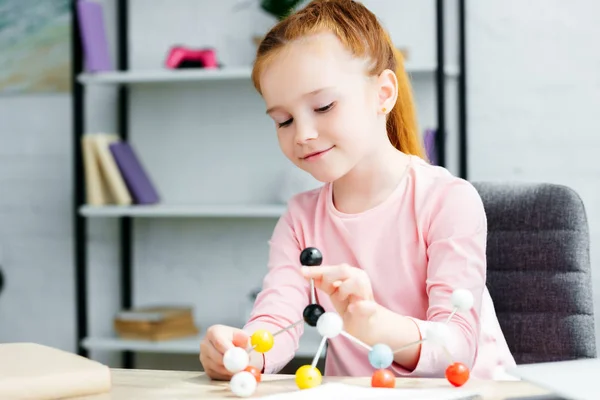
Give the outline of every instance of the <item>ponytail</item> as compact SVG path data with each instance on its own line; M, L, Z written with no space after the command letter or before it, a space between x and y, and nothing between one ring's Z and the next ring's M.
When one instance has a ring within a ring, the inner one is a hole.
M418 156L424 159L426 158L425 153L419 133L412 90L408 76L403 65L403 55L390 43L395 61L392 65L396 65L395 72L398 84L398 90L396 103L389 113L386 125L389 140L395 148L406 154Z

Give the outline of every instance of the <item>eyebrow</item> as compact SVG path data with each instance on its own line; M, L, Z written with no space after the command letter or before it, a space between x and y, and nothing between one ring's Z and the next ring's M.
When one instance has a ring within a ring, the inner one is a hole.
M312 96L324 91L333 89L333 86L328 86L330 87L326 87L320 88L304 94L302 97ZM266 110L266 114L269 114L274 111L283 107L279 106L274 106L272 107L271 107Z

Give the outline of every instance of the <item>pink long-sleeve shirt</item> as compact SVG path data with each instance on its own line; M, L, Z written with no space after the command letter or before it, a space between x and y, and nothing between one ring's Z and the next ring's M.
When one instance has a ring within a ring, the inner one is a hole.
M323 253L323 265L348 264L366 271L371 281L375 301L390 310L413 319L424 338L429 324L444 323L453 310L450 299L453 290L458 288L469 289L475 298L471 312L455 314L449 324L448 348L454 361L464 362L471 370L471 376L492 380L500 370L516 365L497 320L492 300L486 287L486 252L487 222L481 198L471 184L450 174L446 169L431 165L416 156L411 156L411 161L402 180L393 193L382 203L362 213L346 214L336 209L332 201L332 185L326 184L320 188L298 194L289 201L287 210L277 223L270 241L268 271L248 322L244 328L250 334L259 328L274 332L302 319L303 310L310 302L310 285L300 272L299 254L306 247L315 246ZM367 349L340 335L328 341L324 374L331 376L371 376L374 369L369 363ZM274 347L264 355L264 373L277 373L293 358L304 330L314 328L301 324L275 337ZM449 360L443 349L433 342L425 341L422 345L419 361L415 369L409 372L394 362L390 368L398 376L443 377ZM326 293L317 292L318 300L327 312L335 310Z

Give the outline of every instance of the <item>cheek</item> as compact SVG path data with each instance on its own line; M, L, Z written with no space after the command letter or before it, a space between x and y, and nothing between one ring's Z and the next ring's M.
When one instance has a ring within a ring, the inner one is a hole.
M365 113L356 107L342 107L328 118L324 119L321 127L327 134L328 138L345 147L354 147L363 141L365 136L369 130L370 122L364 117Z
M294 147L295 149L294 140L294 136L290 129L289 130L281 131L277 133L278 141L280 148L285 156L293 160L295 158L294 153Z

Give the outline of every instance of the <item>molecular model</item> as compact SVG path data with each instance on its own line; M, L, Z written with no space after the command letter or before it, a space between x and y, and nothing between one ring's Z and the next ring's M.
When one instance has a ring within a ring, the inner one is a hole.
M254 351L261 353L266 353L273 347L276 336L303 322L312 327L316 327L322 339L311 365L303 365L296 371L295 378L296 385L300 390L315 387L322 383L322 375L316 365L327 340L331 340L340 334L368 350L368 359L374 370L371 380L371 387L388 388L395 388L395 375L388 369L393 362L394 354L416 344L429 340L441 346L449 361L449 365L445 371L445 375L449 383L456 387L461 386L469 379L470 371L464 364L452 361L452 357L444 344L446 335L447 324L457 312L465 312L471 309L473 304L473 298L471 292L459 288L452 293L451 300L454 310L443 324L434 324L426 333L425 338L393 350L387 344L376 344L371 347L344 331L342 318L336 312L325 312L324 308L316 302L316 297L314 283L311 278L311 303L305 307L302 319L272 334L265 330L257 330L250 336L251 347L247 349L239 347L233 347L224 354L223 362L225 368L233 374L230 383L230 389L237 397L248 397L254 393L261 378L261 372L256 368L249 365L249 352ZM322 258L321 252L312 246L301 251L300 261L303 266L321 266Z

